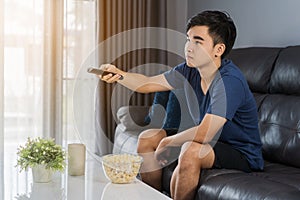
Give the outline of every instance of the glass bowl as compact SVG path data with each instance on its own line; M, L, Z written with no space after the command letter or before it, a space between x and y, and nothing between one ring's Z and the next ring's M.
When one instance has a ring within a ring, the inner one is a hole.
M138 173L143 159L141 156L129 154L109 154L102 157L102 166L106 176L112 183L122 184L125 183L130 183L134 180Z

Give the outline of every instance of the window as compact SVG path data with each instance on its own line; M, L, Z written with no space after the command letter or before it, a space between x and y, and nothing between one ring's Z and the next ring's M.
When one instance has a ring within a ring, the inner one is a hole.
M3 72L0 76L1 89L0 108L4 120L0 127L0 199L15 199L14 194L28 193L32 189L27 184L31 178L27 173L18 173L17 169L12 167L16 162L16 152L18 146L25 143L27 137L54 137L65 146L67 141L78 141L78 129L74 123L72 106L74 85L78 78L78 73L81 69L81 64L88 55L96 46L95 39L96 32L95 21L96 2L92 0L60 0L54 1L32 0L5 0L0 2L0 34L4 42L0 44L0 67ZM10 188L10 190L4 190L4 186Z

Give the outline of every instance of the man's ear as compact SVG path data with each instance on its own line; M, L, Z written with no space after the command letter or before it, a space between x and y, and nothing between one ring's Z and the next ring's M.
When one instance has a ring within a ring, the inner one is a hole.
M216 43L215 50L215 57L221 57L225 51L226 47L225 44L221 43L217 44Z

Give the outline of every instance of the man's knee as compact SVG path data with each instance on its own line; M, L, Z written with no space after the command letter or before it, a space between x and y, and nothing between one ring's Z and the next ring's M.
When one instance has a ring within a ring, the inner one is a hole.
M187 167L196 161L200 161L196 158L198 157L197 154L198 151L197 151L199 147L197 149L196 145L193 144L193 142L187 142L183 144L181 150L178 161L179 161L179 164L183 167Z
M160 129L147 129L140 133L139 138L139 140L144 139L148 139L146 140L152 139L156 139L158 137L162 137L160 136L164 130Z
M213 151L209 144L202 144L194 142L185 142L187 143L183 144L179 158L179 162L181 166L181 167L191 169L191 167L195 167L199 168L200 167L210 165L212 159ZM206 162L209 162L207 165Z
M166 135L165 131L160 129L150 129L143 131L139 136L138 141L137 152L140 153L151 150L155 150L159 143Z

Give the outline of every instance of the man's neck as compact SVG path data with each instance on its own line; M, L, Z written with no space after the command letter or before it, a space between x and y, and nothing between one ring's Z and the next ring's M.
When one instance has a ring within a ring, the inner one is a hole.
M221 66L221 59L218 59L204 66L199 67L197 68L200 74L202 80L203 80L209 85L212 81L214 78L217 71Z

